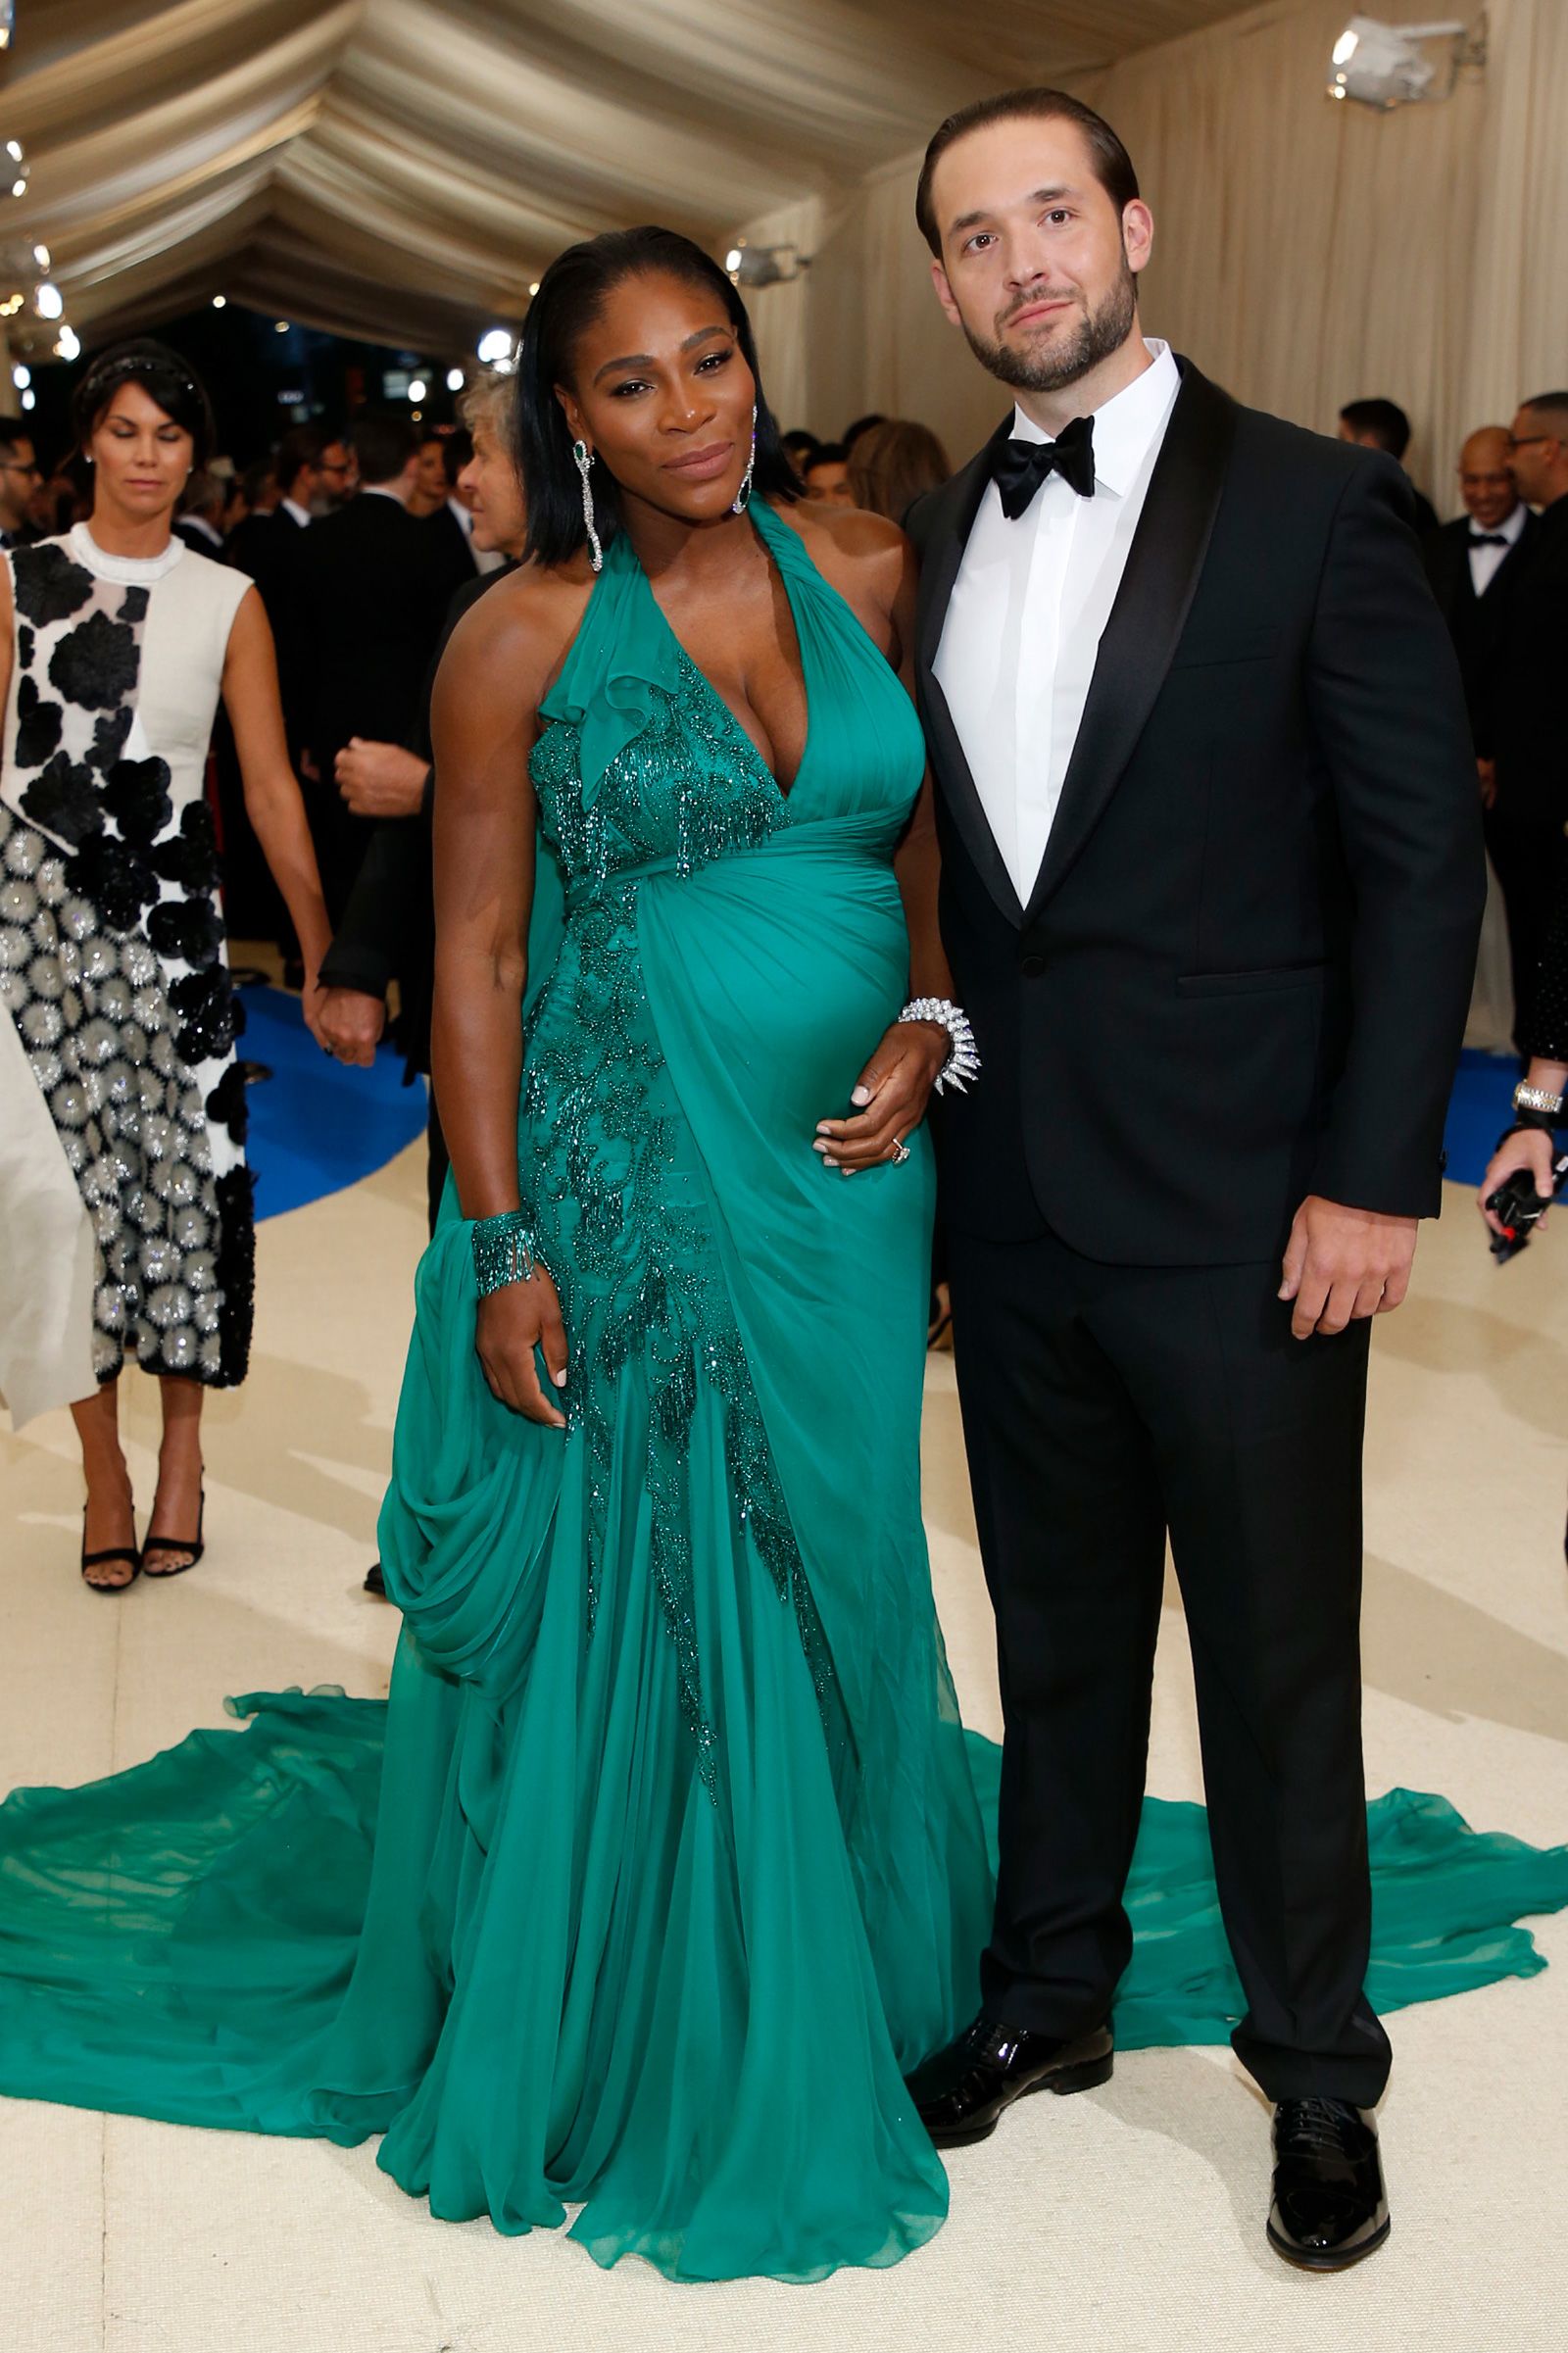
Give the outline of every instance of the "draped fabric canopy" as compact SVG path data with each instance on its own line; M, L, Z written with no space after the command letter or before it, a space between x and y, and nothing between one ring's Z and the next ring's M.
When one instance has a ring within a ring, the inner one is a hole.
M5 207L6 233L48 242L74 325L94 339L170 316L216 293L329 329L440 351L466 352L484 325L517 319L543 267L566 242L608 227L661 219L721 251L742 224L799 200L831 198L925 139L942 115L985 91L1087 70L1228 14L1237 0L1001 0L971 15L943 0L19 0L15 48L3 70L0 135L23 140L32 169L26 196Z

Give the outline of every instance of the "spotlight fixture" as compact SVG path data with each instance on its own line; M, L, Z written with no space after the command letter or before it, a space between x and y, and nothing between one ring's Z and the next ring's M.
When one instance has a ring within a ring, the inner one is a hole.
M70 324L64 324L61 328L55 347L56 356L71 363L79 357L81 346L79 338Z
M1337 101L1352 100L1386 112L1404 104L1441 101L1452 95L1461 67L1483 67L1487 59L1487 22L1484 16L1468 26L1458 19L1396 25L1360 15L1351 18L1334 45L1327 93ZM1428 55L1426 43L1447 43L1446 54Z
M12 377L14 385L19 391L25 390L31 383L30 369L24 365L19 364L12 368Z
M424 379L419 377L413 377L407 385L407 397L412 404L422 403L427 396L428 387Z
M220 293L212 297L212 307L216 310L220 310L226 307L226 296Z
M803 255L793 245L751 246L742 238L726 255L724 266L727 273L737 286L758 289L794 280L809 266L811 257Z
M497 325L486 331L480 338L476 348L476 356L482 364L500 370L510 371L514 345L514 339L511 328Z
M287 334L290 330L290 322L284 319L277 319L274 331L280 334Z
M64 299L58 287L47 279L36 285L33 295L33 304L38 317L47 321L59 320L64 315Z
M462 390L466 381L465 369L454 365L446 373L446 384L448 391L456 393Z

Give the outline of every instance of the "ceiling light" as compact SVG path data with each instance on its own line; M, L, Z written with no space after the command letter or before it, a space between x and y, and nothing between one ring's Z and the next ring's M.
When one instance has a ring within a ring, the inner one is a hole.
M495 326L485 332L479 340L476 355L482 364L495 367L510 359L514 341L512 330L503 326Z
M1459 19L1394 25L1358 14L1350 19L1333 46L1328 94L1337 101L1351 100L1385 111L1404 104L1444 100L1452 94L1461 66L1484 66L1487 53L1486 18L1467 28ZM1447 42L1447 56L1427 54L1424 43Z
M726 272L737 285L757 289L793 280L809 265L810 257L803 255L793 246L749 246L744 241L729 250L725 264Z
M52 320L60 319L64 312L64 300L58 287L46 279L35 287L33 298L34 307L41 319Z
M52 267L49 247L40 243L33 246L33 260L38 269L47 273Z
M424 379L419 377L413 377L407 387L407 396L411 403L421 403L427 396L428 387Z
M67 361L74 361L79 357L81 346L79 338L70 324L62 325L55 347L56 355Z
M212 303L214 309L220 310L226 307L226 297L222 294L214 295Z
M531 282L528 290L530 297L536 297L540 290L540 285L539 281Z
M29 389L21 394L21 405L24 412L30 412L36 407L36 393Z
M290 331L289 322L286 320L280 319L275 322L275 331L281 334L285 334Z
M24 365L19 364L12 368L13 382L17 389L22 390L27 388L31 381L30 369Z
M455 366L448 369L446 376L446 388L452 392L458 392L463 389L466 379L465 369Z

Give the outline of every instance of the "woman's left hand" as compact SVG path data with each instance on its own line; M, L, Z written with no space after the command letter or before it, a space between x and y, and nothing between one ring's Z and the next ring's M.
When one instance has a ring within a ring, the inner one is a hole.
M852 1102L861 1107L850 1118L819 1121L814 1148L827 1163L847 1174L896 1160L896 1150L924 1119L933 1086L948 1060L952 1041L941 1023L901 1021L888 1028L852 1093Z

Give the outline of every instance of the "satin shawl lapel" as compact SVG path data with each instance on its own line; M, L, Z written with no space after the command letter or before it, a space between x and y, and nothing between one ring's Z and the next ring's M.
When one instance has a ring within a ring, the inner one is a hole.
M991 448L1008 435L1013 420L1009 413L986 446L933 497L934 512L922 561L918 608L917 690L935 779L977 872L1005 919L1016 928L1022 921L1023 907L986 816L958 733L934 668L952 593L978 509L991 477Z
M1101 642L1086 704L1042 865L1029 901L1025 921L1033 920L1078 857L1127 765L1164 680L1193 601L1217 513L1238 415L1230 398L1183 361L1182 380L1116 597Z

